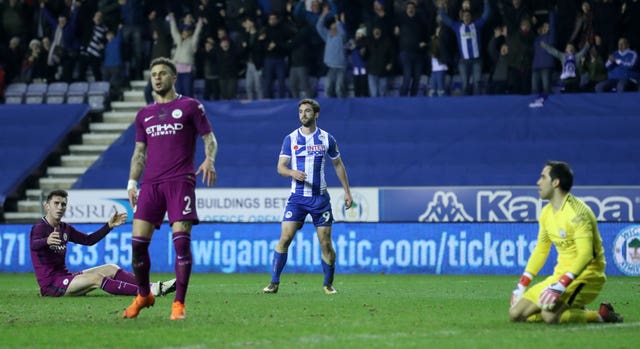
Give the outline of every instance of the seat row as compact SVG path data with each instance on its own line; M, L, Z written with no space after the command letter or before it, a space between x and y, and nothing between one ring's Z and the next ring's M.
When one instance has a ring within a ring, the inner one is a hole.
M6 104L89 104L91 107L91 111L100 112L105 110L109 101L109 94L110 86L109 82L103 81L87 82L86 81L69 83L63 82L54 82L50 83L42 82L23 83L23 82L12 83L7 86L4 97Z

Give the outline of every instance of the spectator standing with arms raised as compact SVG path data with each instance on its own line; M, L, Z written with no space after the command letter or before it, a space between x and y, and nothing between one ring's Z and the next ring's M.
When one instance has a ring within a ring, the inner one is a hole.
M52 36L47 64L52 67L61 66L62 70L60 78L56 75L55 80L62 80L69 83L72 82L74 69L78 55L79 43L76 34L76 26L78 18L78 12L79 10L78 3L73 2L69 9L70 15L63 13L59 15L56 19L46 6L45 2L41 2L40 6L43 14L50 27L53 36Z
M311 29L310 40L308 44L310 47L310 52L323 52L325 44L323 40L315 28L319 18L322 14L324 8L322 0L311 0L309 8L307 10L305 6L306 0L301 0L294 6L292 14L294 18L298 20L305 20ZM317 54L310 54L309 73L310 75L318 78L325 75L326 71L326 67L323 61L323 55ZM337 8L333 0L327 0L324 4L325 6L329 6L330 10L329 15L335 15L337 12Z
M173 13L169 13L170 29L171 35L175 45L174 59L177 71L177 76L176 91L186 96L193 97L193 86L195 62L195 55L197 48L199 37L203 27L203 18L199 18L195 27L195 31L191 24L183 24L180 31L178 27Z
M195 99L177 94L174 87L177 71L173 61L159 57L150 64L152 85L156 95L156 103L147 106L139 111L134 122L136 130L136 142L132 157L127 190L130 204L134 211L132 238L132 267L139 285L148 285L151 262L148 249L155 229L160 228L166 212L171 228L175 254L176 294L172 306L170 320L181 320L185 318L185 300L192 266L191 239L192 226L199 223L196 208L195 186L197 176L202 173L202 183L208 186L214 185L216 180L215 159L217 152L217 141L204 110L204 106ZM155 300L148 287L141 286L133 302L122 314L122 318L135 318L143 308L154 306ZM199 135L202 139L206 157L195 172L194 168L196 139ZM141 176L143 180L138 194L137 185Z
M326 79L325 94L329 97L345 98L347 96L346 91L346 80L345 82L347 64L347 60L345 51L346 33L342 20L340 19L341 15L329 16L330 8L325 6L322 14L319 18L316 24L316 29L320 36L325 41L324 56L324 63L328 69Z
M473 94L480 94L480 81L482 77L481 38L482 28L484 24L488 19L490 14L490 8L488 0L484 0L484 9L481 17L472 22L471 12L467 10L462 10L462 21L455 21L450 18L445 11L445 1L439 0L439 13L443 23L454 31L457 37L460 57L458 63L458 69L462 82L463 93L468 95L469 78L473 78Z
M562 70L560 77L561 84L563 85L563 92L568 93L572 93L579 92L580 78L579 70L580 62L582 61L590 46L588 43L578 52L576 52L574 45L570 43L567 44L564 52L560 52L546 43L544 42L540 42L541 47L561 62Z

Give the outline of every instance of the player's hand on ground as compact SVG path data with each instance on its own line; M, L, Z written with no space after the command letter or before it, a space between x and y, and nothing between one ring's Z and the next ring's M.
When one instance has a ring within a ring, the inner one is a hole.
M208 156L199 167L196 173L196 177L201 173L203 173L202 183L208 186L215 185L217 178L217 174L212 160Z

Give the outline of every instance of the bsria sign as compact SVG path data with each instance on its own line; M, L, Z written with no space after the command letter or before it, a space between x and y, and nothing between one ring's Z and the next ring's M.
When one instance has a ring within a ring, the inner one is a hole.
M65 219L82 219L88 221L91 219L99 218L101 221L109 218L115 213L115 209L113 203L109 204L91 204L69 205L65 214Z

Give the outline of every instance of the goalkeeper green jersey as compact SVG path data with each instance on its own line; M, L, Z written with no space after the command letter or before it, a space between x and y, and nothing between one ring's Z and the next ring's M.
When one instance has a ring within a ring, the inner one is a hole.
M570 194L567 194L560 209L555 213L550 203L543 208L539 219L539 231L536 246L526 266L526 271L534 275L538 273L545 263L552 244L556 247L558 254L557 262L554 272L554 276L570 272L578 277L584 273L604 274L606 263L602 243L602 239L597 226L597 220L592 210L581 200Z

